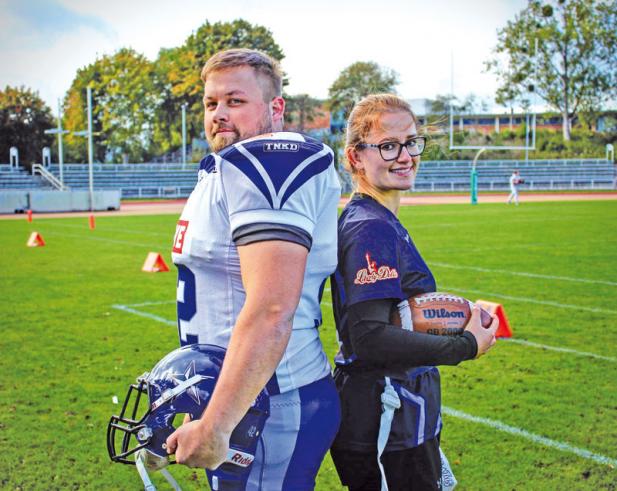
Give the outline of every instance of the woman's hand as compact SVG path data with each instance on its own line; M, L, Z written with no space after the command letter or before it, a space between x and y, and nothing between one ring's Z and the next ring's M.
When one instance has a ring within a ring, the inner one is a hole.
M470 332L475 337L477 345L477 352L476 359L486 353L496 342L495 334L499 326L499 321L496 316L492 316L492 324L487 328L482 327L481 320L481 310L479 306L474 305L471 317L464 329Z

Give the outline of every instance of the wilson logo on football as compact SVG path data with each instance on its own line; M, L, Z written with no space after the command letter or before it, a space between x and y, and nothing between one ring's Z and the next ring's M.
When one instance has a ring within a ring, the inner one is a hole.
M376 262L372 260L368 251L365 256L367 263L367 268L363 268L357 271L354 283L360 285L377 283L375 282L379 281L398 278L398 274L397 270L386 265L381 266L377 266Z
M422 311L424 318L428 319L445 318L460 318L465 319L465 313L461 311L448 311L446 308L436 309L429 308L431 309L423 309Z
M185 236L189 223L188 221L182 220L178 220L174 239L173 244L172 252L176 253L181 254L183 248Z

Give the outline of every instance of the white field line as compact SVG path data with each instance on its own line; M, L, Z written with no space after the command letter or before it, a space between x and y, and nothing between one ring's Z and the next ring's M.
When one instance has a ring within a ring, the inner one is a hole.
M173 237L173 231L168 233L158 232L151 232L139 230L127 230L126 228L114 227L109 227L105 225L101 226L97 224L97 230L100 232L121 232L124 234L131 234L153 236L165 237L170 238L170 242ZM52 224L52 228L67 228L87 230L87 225L69 224L65 224L54 222L49 221L44 224L47 225ZM92 232L88 230L88 233L92 233Z
M532 433L520 428L508 425L500 421L476 416L448 407L442 405L442 412L448 415L469 421L474 423L481 424L500 431L524 438L538 444L565 452L574 454L585 459L591 460L597 463L617 467L617 459L595 453L583 448L576 447L566 443L554 440Z
M546 275L526 272L486 268L470 266L464 266L438 262L432 262L428 263L432 266L436 266L455 269L471 270L481 272L495 273L544 279L552 280L576 282L596 284L601 284L613 286L617 286L617 282L601 280L595 280L583 278L578 278L563 276Z
M483 295L489 298L493 297L516 301L550 306L567 309L571 309L581 311L586 311L590 312L617 315L617 310L606 309L569 304L565 304L557 302L539 300L531 298L511 296L498 293L481 291L478 290L458 288L450 286L445 286L441 289L444 291L450 291Z
M120 310L143 317L144 317L172 326L177 326L177 322L169 320L165 318L146 312L134 309L125 305L115 304L111 306L118 310Z
M171 304L175 304L178 302L175 300L166 300L164 301L152 301L139 303L122 305L125 307L137 307L155 305Z
M584 352L569 348L546 345L522 339L508 338L500 338L499 341L506 341L504 342L519 344L535 348L577 355L580 356L590 357L611 362L617 362L617 358L608 356L601 355L589 352Z
M157 248L168 247L170 244L166 244L165 246L153 244L152 243L148 244L105 238L93 236L83 235L76 235L63 233L57 232L44 232L44 235L48 235L81 239L93 240L103 242L141 247L150 248Z

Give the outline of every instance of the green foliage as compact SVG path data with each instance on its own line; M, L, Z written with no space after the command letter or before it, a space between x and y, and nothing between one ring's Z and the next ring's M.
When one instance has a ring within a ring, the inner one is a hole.
M41 162L42 148L51 145L53 141L53 136L44 134L44 130L55 127L50 109L39 96L37 92L25 87L14 87L6 86L4 91L0 90L0 162L8 162L10 147L17 146L19 153L20 165L28 165Z
M507 65L503 65L497 57L487 62L486 67L498 75L502 83L497 93L497 102L509 106L516 100L528 106L534 93L562 115L564 140L570 139L570 122L579 111L593 112L617 94L617 3L613 1L591 0L532 0L517 16L498 32L498 43L495 49L496 55L507 55ZM536 41L538 45L538 53L534 53Z
M245 48L259 50L280 61L284 56L282 50L268 29L259 25L253 25L241 19L230 22L217 22L212 24L207 21L188 37L182 46L160 51L156 65L158 89L163 96L163 102L158 109L154 132L154 140L160 153L168 152L181 145L181 106L187 103L187 127L188 141L203 134L203 83L200 77L203 66L210 57L221 50L233 48Z
M105 161L122 162L125 158L132 162L138 162L148 158L152 153L152 133L157 107L161 104L163 94L157 91L155 65L142 55L125 48L112 55L101 57L91 64L79 70L65 99L64 127L71 131L87 130L87 110L86 87L92 86L92 103L95 161ZM67 148L68 161L87 161L87 138L68 134L66 138Z
M175 306L176 273L145 274L139 270L148 251L161 251L167 261L177 216L100 216L94 231L88 229L87 218L38 219L33 220L0 220L0 270L0 309L4 314L0 346L0 449L3 455L1 489L139 489L141 484L134 467L110 463L105 446L105 430L111 414L118 414L120 406L112 404L114 394L122 401L131 382L178 345ZM515 208L500 204L420 206L402 207L399 215L434 273L440 290L503 303L517 338L617 358L613 327L617 309L607 300L614 297L617 262L617 230L613 225L617 202L525 203L523 194L521 206ZM491 352L479 360L441 368L444 405L479 417L488 418L615 459L617 401L614 388L617 364L611 361L499 341ZM614 489L616 470L572 454L445 414L441 442L463 490L497 490ZM324 321L319 333L330 361L338 349L328 291L322 302ZM184 489L207 489L204 472L173 465L172 472ZM330 459L326 459L318 475L317 491L342 490ZM40 231L48 244L41 248L25 248L25 241L32 230ZM113 308L117 304L132 305L134 310L166 319L169 324ZM158 489L169 489L161 475L153 476Z
M317 99L313 98L307 94L299 94L294 96L288 95L285 96L286 105L285 110L285 119L286 127L295 129L298 131L303 132L307 123L314 121L315 117L317 117L319 108L321 107L322 102Z
M329 89L329 107L332 112L342 111L344 119L346 119L354 104L367 95L374 93L394 92L396 86L399 82L397 73L392 70L380 67L376 62L356 62L344 69Z

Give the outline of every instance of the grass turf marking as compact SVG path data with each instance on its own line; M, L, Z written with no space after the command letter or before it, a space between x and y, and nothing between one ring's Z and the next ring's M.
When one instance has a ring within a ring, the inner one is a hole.
M589 352L585 352L572 349L568 348L553 346L537 343L530 341L522 339L508 338L500 338L500 341L506 341L506 342L519 344L536 348L565 353L574 354L579 356L583 356L590 357L606 361L613 362L613 363L617 362L617 358L597 354Z
M532 298L511 296L498 293L467 289L458 288L450 286L446 286L442 288L445 291L450 291L476 294L516 301L557 307L561 308L609 314L613 315L617 315L617 311L615 310L581 306L572 304L566 304L550 301L537 300Z
M446 406L442 406L442 412L448 415L472 422L490 427L494 429L527 439L535 443L577 455L578 456L593 461L597 463L611 466L612 468L617 467L617 459L592 452L586 449L573 446L566 443L554 440L532 433L520 428L508 425L500 421L476 416Z
M446 263L436 262L430 261L430 265L435 266L456 269L470 270L474 271L505 274L535 278L563 281L580 282L585 283L609 285L610 286L617 286L617 282L601 280L595 280L583 278L577 278L562 276L546 275L533 273L486 268L471 266L463 266Z
M156 245L151 243L149 244L139 243L130 241L126 241L106 238L84 235L69 234L57 232L51 232L47 231L43 232L45 236L49 235L62 237L93 240L103 242L125 245L129 245L139 247L151 248L158 247L166 247L168 244L166 246Z
M100 225L100 221L97 227L97 232L121 232L125 234L148 235L146 236L164 237L171 238L172 233L153 232L149 231L137 230L127 230L126 228L116 227L110 227L106 225ZM86 225L71 224L52 222L44 222L45 225L53 224L52 227L77 229L88 230L88 233L91 233Z
M169 325L173 326L177 326L177 322L169 320L165 318L146 312L134 309L128 306L119 304L115 304L111 306L115 309L123 311L143 317L144 317Z

